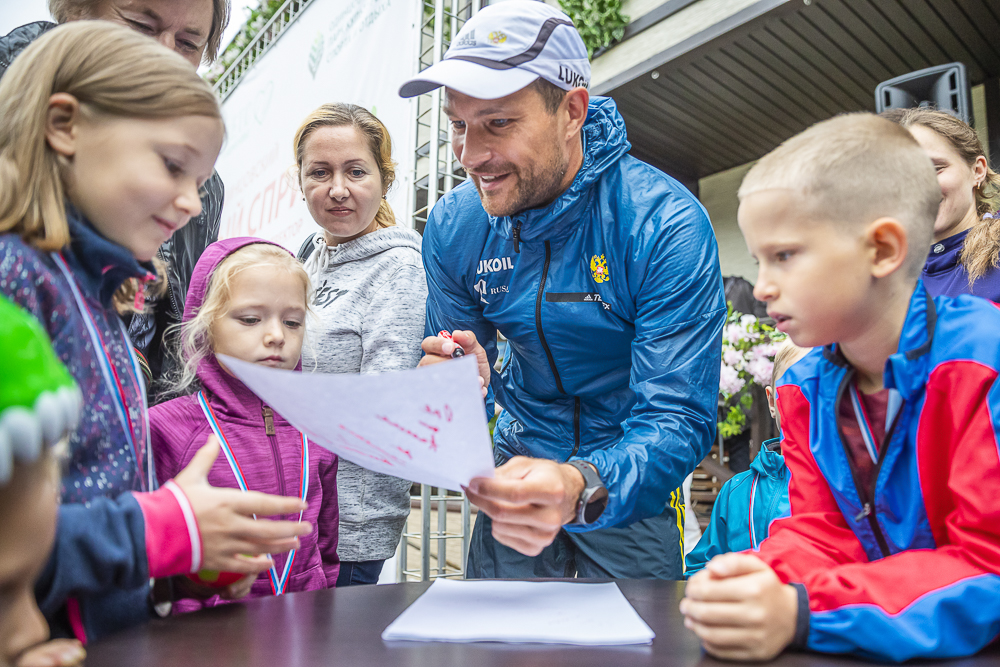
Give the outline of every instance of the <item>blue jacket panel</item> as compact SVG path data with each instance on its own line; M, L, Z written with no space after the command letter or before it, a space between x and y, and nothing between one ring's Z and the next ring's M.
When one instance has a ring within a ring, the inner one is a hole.
M423 256L428 279L427 331L472 329L495 362L497 329L510 341L503 369L491 378L488 411L494 397L503 408L494 433L498 462L519 454L556 460L582 459L594 463L610 493L608 506L601 518L587 529L627 524L663 512L672 492L709 450L715 431L722 327L726 313L716 242L707 215L695 197L677 181L626 154L629 149L623 121L611 99L594 98L583 130L584 162L572 185L550 205L508 217L491 217L485 212L472 182L467 182L443 196L431 213L424 233Z
M768 447L778 444L778 438L764 442L758 455L751 463L750 469L736 475L723 485L715 501L710 522L697 545L685 558L685 576L689 577L702 569L715 556L723 553L756 550L768 535L771 521L789 515L788 486L789 475L782 456Z

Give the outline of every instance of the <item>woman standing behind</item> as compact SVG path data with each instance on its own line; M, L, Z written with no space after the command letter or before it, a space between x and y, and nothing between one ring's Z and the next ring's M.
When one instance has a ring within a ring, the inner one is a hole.
M934 241L921 277L931 296L971 294L1000 302L1000 219L994 215L1000 190L1000 176L990 168L981 143L975 131L963 121L945 112L927 108L888 110L881 115L907 128L932 159L942 191L942 201L934 229Z
M309 251L306 269L313 281L315 317L307 322L310 349L303 354L303 369L327 373L375 373L415 368L420 358L427 290L420 252L421 237L413 230L396 226L393 211L384 197L395 177L389 132L375 116L357 105L327 103L308 116L296 134L294 144L299 184L312 217L322 229L302 248ZM395 553L410 507L408 481L365 469L341 459L338 477L338 493L340 502L339 555L342 563L336 586L377 583L384 561Z

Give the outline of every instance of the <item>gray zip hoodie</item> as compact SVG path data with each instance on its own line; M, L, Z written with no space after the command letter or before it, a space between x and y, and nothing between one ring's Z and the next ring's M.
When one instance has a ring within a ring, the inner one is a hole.
M303 354L303 370L327 373L376 373L414 368L420 359L424 325L427 290L421 255L421 236L411 229L396 226L378 230L332 248L327 246L322 233L315 236L315 249L305 264L315 290L312 306L315 314L308 322L307 348ZM342 458L338 474L340 517L338 554L343 562L387 559L394 554L410 509L409 490L412 482L368 470Z

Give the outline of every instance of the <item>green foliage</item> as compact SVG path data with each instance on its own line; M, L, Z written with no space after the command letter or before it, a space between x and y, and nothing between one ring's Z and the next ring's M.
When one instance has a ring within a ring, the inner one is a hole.
M747 418L745 413L738 406L730 406L726 417L724 421L718 422L718 428L720 436L725 439L738 435L744 430Z
M571 17L587 48L589 57L593 58L597 54L622 39L629 17L623 15L621 0L558 0L562 10Z

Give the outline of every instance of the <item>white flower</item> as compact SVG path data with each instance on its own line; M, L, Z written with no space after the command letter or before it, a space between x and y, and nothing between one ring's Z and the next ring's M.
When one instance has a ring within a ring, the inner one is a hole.
M725 364L732 367L739 367L743 365L744 361L744 357L741 352L727 345L723 347L723 352L722 357Z
M756 383L761 386L765 386L769 384L773 370L773 362L765 356L761 356L752 360L747 366L747 370L751 375Z
M740 324L744 329L748 330L757 322L757 318L754 315L746 314L741 316L740 320Z
M733 367L722 364L720 374L720 390L725 394L730 395L735 394L741 390L745 385L745 381L739 377L738 371Z

